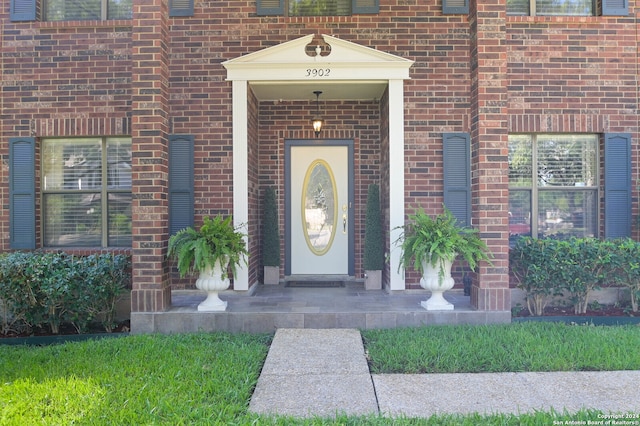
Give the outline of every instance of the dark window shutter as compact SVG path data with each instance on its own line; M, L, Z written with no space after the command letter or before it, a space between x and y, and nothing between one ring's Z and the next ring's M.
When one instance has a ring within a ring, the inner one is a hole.
M169 234L172 235L180 230L194 225L194 136L190 135L169 135Z
M471 188L470 135L467 133L445 133L443 136L443 155L444 177L444 204L458 220L458 222L464 226L471 226Z
M442 10L443 14L469 14L469 0L443 0L442 6Z
M629 15L629 4L628 0L602 0L602 16L625 16Z
M284 16L284 0L257 0L257 15L260 16L273 15Z
M9 158L10 164L10 180L9 184L10 206L10 249L35 249L36 238L35 233L35 138L25 137L27 138L9 138L10 152Z
M10 0L10 20L15 22L24 21L36 21L36 0Z
M169 13L169 17L194 16L194 0L170 0Z
M605 238L627 237L631 236L631 134L605 134L605 172L604 193Z
M352 14L372 14L379 13L379 0L352 0Z

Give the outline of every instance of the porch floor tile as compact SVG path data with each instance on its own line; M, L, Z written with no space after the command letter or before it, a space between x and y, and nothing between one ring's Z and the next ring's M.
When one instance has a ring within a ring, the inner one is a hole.
M336 288L316 288L286 287L282 284L270 286L258 285L252 295L230 291L220 292L220 299L228 301L227 312L296 312L303 308L311 309L315 312L346 312L405 311L425 311L420 305L421 301L428 299L429 295L428 291L412 290L388 293L384 290L364 290L363 283L355 282ZM195 290L177 290L172 293L172 309L192 308L197 310L197 305L205 299L205 293ZM464 296L461 290L455 289L445 293L445 298L455 305L455 310L471 310L470 297Z
M235 332L273 332L283 326L298 328L385 328L437 324L473 324L510 322L511 314L507 311L479 311L472 308L469 296L464 296L462 290L453 289L445 294L445 298L455 305L452 311L426 311L419 303L429 298L429 291L411 290L389 293L384 290L365 290L362 282L348 282L344 287L322 288L286 288L284 284L269 286L259 284L252 294L227 291L220 293L220 298L229 302L225 312L197 312L197 305L205 299L205 293L195 290L173 290L172 295L172 307L164 312L132 312L131 317L131 328L133 333L144 333L157 332L162 333L208 331L219 330Z

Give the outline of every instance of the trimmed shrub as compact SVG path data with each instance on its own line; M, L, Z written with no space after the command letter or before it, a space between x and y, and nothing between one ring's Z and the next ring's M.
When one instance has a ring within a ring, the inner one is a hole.
M271 187L267 187L264 194L263 219L263 241L262 252L263 266L280 266L280 242L278 213L275 188Z
M620 273L618 282L628 288L630 292L632 312L638 312L638 300L640 300L640 243L628 238L620 241L617 247L620 267Z
M561 242L557 255L560 261L560 269L558 274L562 288L569 292L576 314L585 314L587 309L589 293L594 290L600 289L603 285L615 281L613 277L619 266L619 258L616 253L616 243L610 240L601 240L593 238L570 238L569 240Z
M75 257L64 253L42 252L13 252L0 255L0 330L3 334L27 332L38 327L48 327L53 334L59 334L61 324L72 324L78 332L85 332L92 321L99 320L107 331L111 331L114 325L115 303L129 285L130 279L130 265L128 257L123 255L102 254L83 257Z
M586 314L590 292L609 284L621 283L631 287L633 292L637 297L640 285L640 271L636 273L635 269L640 269L638 256L640 252L640 248L636 248L634 242L615 240L601 240L594 238L578 238L572 237L566 240L544 239L536 239L529 237L521 237L510 251L510 267L512 274L518 281L518 287L525 290L529 311L534 315L542 315L550 297L568 293L576 314Z
M33 322L40 324L44 318L34 318L35 313L40 311L37 307L36 295L30 285L32 281L28 279L29 274L27 267L32 256L30 253L15 252L0 255L0 332L4 334L28 332L33 326Z
M116 304L125 291L130 281L130 261L128 257L123 255L91 255L77 259L79 268L82 273L82 286L77 287L78 295L83 302L77 306L79 308L71 320L79 331L86 329L89 323L96 320L100 322L106 332L111 332L115 326Z
M365 223L364 255L363 266L365 270L382 270L384 263L384 239L381 215L380 206L379 186L376 184L370 184L368 188Z
M557 285L555 277L560 269L558 264L559 260L556 254L559 241L551 239L535 239L531 237L523 237L518 239L514 247L509 251L510 261L510 267L513 275L518 282L517 286L526 292L527 308L532 315L539 316L544 315L544 310L551 297L561 294L561 290Z

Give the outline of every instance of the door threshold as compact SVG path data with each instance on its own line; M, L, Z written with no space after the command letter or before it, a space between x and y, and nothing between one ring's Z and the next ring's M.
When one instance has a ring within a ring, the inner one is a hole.
M355 278L347 275L304 275L293 275L285 277L285 288L340 288L345 287L348 282L353 282Z
M312 280L308 281L302 280L301 281L295 280L290 280L285 283L285 288L345 288L345 281L333 281L335 280L327 281Z
M350 281L354 281L355 277L353 276L337 274L328 274L324 275L320 274L296 274L294 275L289 275L284 278L285 283L289 281L341 281L345 282Z

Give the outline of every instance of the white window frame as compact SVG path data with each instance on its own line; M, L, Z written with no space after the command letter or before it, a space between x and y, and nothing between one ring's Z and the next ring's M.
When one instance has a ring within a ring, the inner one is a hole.
M601 197L600 190L601 169L600 156L601 149L600 144L601 139L599 134L579 134L582 136L589 136L596 139L595 153L595 162L594 181L587 186L587 184L579 186L561 186L545 187L540 185L538 181L538 138L542 136L550 136L555 135L552 133L538 133L534 134L525 134L531 137L531 173L531 186L512 186L510 181L509 188L510 192L525 191L529 191L530 195L529 235L537 239L540 235L539 212L540 193L547 191L574 191L595 192L595 211L591 212L595 215L595 237L598 237L600 230ZM556 134L559 136L569 136L575 134Z
M68 247L72 245L49 244L45 237L47 234L47 206L45 198L48 196L53 195L100 194L100 207L101 211L100 226L100 248L117 247L124 247L121 245L109 245L109 232L110 228L109 217L110 195L117 194L128 195L132 196L132 184L130 183L128 187L109 187L109 157L103 153L108 152L108 141L114 138L108 137L81 137L77 138L46 138L42 140L42 147L46 144L55 144L57 140L61 143L72 140L83 141L81 140L93 141L100 140L101 160L100 188L82 188L80 181L77 188L65 188L55 187L51 189L47 187L47 177L45 173L45 163L48 159L43 149L42 153L40 197L41 197L42 215L42 224L43 246L48 247ZM97 246L77 245L77 247L95 247ZM133 220L130 216L129 221ZM121 139L124 137L115 137Z

